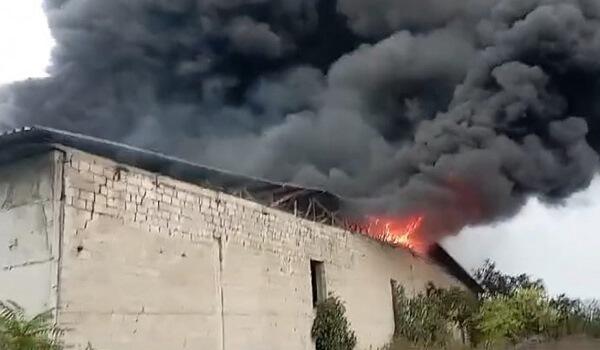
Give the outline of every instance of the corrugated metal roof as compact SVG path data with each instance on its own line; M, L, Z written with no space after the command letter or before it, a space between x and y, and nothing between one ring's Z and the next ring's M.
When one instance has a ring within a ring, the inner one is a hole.
M303 188L307 190L324 193L322 190L306 188L290 184L274 182L238 174L223 170L201 165L175 157L107 140L50 128L34 126L11 130L0 134L0 152L8 148L24 148L40 146L62 145L100 156L112 159L118 162L137 167L187 181L197 182L199 179L208 181L224 188L235 188L241 186L255 188L286 187L299 189Z

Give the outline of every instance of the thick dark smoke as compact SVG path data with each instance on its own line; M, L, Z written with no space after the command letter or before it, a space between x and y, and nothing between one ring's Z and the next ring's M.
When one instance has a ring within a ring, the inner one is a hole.
M47 125L130 143L250 175L322 187L348 198L348 208L395 215L426 214L426 232L433 241L468 225L492 222L516 213L529 195L556 202L589 184L597 169L600 135L600 2L596 0L336 0L46 0L46 10L56 43L49 78L24 81L4 87L0 93L0 128L33 124Z

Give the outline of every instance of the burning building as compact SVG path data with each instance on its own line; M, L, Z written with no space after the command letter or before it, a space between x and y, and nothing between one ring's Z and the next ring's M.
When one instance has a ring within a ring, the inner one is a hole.
M424 218L416 217L404 222L379 218L368 221L362 231L379 240L343 228L348 226L337 214L340 198L324 191L241 176L124 145L85 136L44 128L27 128L0 135L0 260L0 298L16 300L32 312L55 308L57 323L67 329L64 337L67 345L83 350L88 343L99 349L312 349L310 333L315 303L333 292L346 302L348 316L358 337L359 349L381 346L391 338L394 328L391 282L396 281L414 293L431 281L440 286L459 286L477 291L478 285L440 246L430 247L424 255L407 248L419 250L412 237Z
M418 291L426 281L477 288L471 279L435 242L468 226L496 223L517 213L531 196L554 204L589 185L600 165L600 2L596 0L376 0L171 0L106 0L100 1L44 0L47 17L56 45L47 77L18 82L0 88L0 131L38 124L102 138L107 141L42 128L10 133L0 137L0 201L3 217L2 292L37 310L57 305L59 323L69 328L66 339L71 344L93 343L110 349L201 347L221 349L308 348L313 303L332 291L344 298L361 347L382 345L393 332L390 278ZM125 146L114 141L175 155L188 162Z

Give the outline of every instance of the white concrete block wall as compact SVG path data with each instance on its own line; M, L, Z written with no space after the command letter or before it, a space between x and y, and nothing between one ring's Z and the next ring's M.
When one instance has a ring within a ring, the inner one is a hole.
M80 347L89 340L98 349L219 349L238 350L289 349L308 350L314 347L309 336L314 314L311 297L310 259L325 261L327 290L338 294L346 303L349 317L358 336L360 350L382 346L394 332L390 279L394 278L412 290L420 290L429 279L440 285L458 284L439 268L403 250L393 249L359 235L336 228L311 222L249 201L122 165L70 149L65 170L66 215L61 292L62 309L61 321L72 329L66 339ZM428 277L426 281L415 275L414 270Z
M55 169L54 174L64 180L63 207L52 214L63 213L58 298L60 306L58 321L68 330L64 340L75 349L84 349L89 342L98 350L138 350L191 349L244 350L315 349L309 335L313 317L310 269L310 259L324 261L327 290L336 294L345 300L349 319L358 336L358 349L376 348L385 344L394 332L390 279L395 279L414 291L420 290L429 279L442 286L459 284L440 268L414 256L409 251L390 248L360 235L295 217L290 214L222 193L118 164L112 161L66 148L64 167ZM48 281L31 276L39 284L46 285Z

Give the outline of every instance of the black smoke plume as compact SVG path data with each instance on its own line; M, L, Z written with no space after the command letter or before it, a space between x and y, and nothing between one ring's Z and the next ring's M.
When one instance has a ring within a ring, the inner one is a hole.
M41 124L125 142L250 175L326 188L348 199L348 208L398 215L424 214L428 238L434 241L467 225L486 223L513 215L530 195L555 202L588 185L597 170L600 141L600 1L591 0L197 0L46 0L45 7L56 45L48 78L18 82L0 89L0 127L7 128L30 124Z

